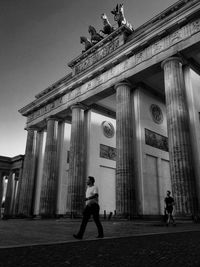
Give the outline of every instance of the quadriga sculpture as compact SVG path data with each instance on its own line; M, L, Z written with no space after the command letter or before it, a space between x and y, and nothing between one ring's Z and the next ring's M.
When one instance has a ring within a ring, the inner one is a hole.
M114 16L114 20L117 21L119 27L123 25L125 25L131 29L133 32L133 28L132 26L126 19L124 15L124 9L123 4L119 4L119 5L117 4L116 8L111 11L111 12Z
M87 38L83 36L81 36L80 39L80 43L85 45L85 50L82 51L82 53L83 53L89 49L93 46L92 42Z
M101 16L101 18L103 22L103 30L100 30L100 32L102 32L104 34L108 34L108 35L114 31L114 29L111 25L108 19L106 14L104 12Z
M91 41L93 45L94 43L94 45L103 39L103 35L102 37L99 33L97 33L96 29L92 26L90 24L88 31L91 37Z

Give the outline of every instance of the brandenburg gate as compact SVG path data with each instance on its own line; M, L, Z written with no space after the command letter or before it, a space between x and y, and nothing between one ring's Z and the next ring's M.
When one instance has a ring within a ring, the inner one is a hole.
M175 212L177 216L193 217L198 215L200 204L200 124L199 118L200 110L200 88L199 84L200 64L200 2L196 0L180 0L135 30L124 17L123 5L119 4L113 12L118 23L117 27L112 27L104 13L102 17L104 26L101 36L91 25L88 29L92 40L82 37L81 41L86 49L67 65L72 69L70 73L35 96L35 100L18 111L26 118L27 141L23 171L19 195L18 215L28 217L32 216L51 217L58 215L81 216L87 175L94 175L100 190L100 206L103 207L101 213L112 211L116 216L128 218L151 216L160 216L163 212L163 204L166 190L170 189L175 200Z

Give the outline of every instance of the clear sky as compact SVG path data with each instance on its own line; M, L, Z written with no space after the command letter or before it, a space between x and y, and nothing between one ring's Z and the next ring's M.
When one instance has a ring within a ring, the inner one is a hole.
M1 125L0 138L0 155L7 156L13 156L25 153L26 135L25 127L26 119L17 111L35 99L35 95L71 71L67 63L80 54L84 47L80 43L80 36L85 36L89 38L88 27L90 25L94 26L98 31L103 28L100 16L102 13L106 13L111 24L114 24L113 16L110 12L119 2L116 0L10 0L0 0L0 38L1 42L0 49L0 121ZM123 0L126 20L127 19L135 29L177 1L175 0Z

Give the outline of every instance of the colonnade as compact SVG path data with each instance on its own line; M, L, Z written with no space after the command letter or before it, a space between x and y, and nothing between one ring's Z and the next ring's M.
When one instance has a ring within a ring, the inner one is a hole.
M1 206L0 215L0 219L1 217L5 218L9 218L14 216L17 214L19 201L19 189L22 178L22 168L18 169L14 169L9 171L0 171L0 208Z
M193 164L191 157L191 143L189 129L189 120L185 94L185 87L181 59L174 57L166 59L162 64L164 72L166 103L169 145L170 167L173 195L177 205L176 210L179 215L191 215L197 213L197 193L195 190L195 178ZM133 150L135 145L133 136L134 132L133 113L133 102L131 98L133 87L129 82L124 81L115 85L116 93L116 147L117 151L116 174L116 209L117 215L131 218L137 213L136 200L136 174L134 156ZM85 107L80 104L76 104L71 107L72 111L69 171L67 199L67 208L66 212L72 215L80 215L83 207L82 200L84 196L85 186L85 176L84 167L86 163L84 155L85 145ZM49 118L47 121L47 138L45 150L43 173L40 202L40 214L44 216L54 216L56 212L56 206L58 187L58 170L57 131L57 125L56 118ZM34 129L28 129L27 141L22 183L21 182L18 213L25 216L32 216L35 191L36 176L35 171L37 164L37 143Z

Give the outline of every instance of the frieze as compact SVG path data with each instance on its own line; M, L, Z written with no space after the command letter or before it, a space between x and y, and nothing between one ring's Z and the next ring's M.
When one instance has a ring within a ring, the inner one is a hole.
M54 109L63 104L63 97L59 97L61 98L58 98L52 102L48 104L47 104L39 109L35 111L28 116L27 121L28 123L37 118L49 112Z
M161 150L168 152L169 148L168 150L168 138L152 131L147 129L145 129L145 144Z
M164 37L155 43L144 49L133 55L129 60L130 62L131 60L131 67L133 67L141 63L155 55L167 49L177 43L200 31L200 19L197 20L186 25L180 28L180 29L173 33L165 37ZM127 61L125 64L128 65Z
M192 25L191 29L192 27L192 33L194 33L200 31L200 20L195 20L197 21L192 22L191 27Z
M99 61L103 58L107 56L107 55L111 53L119 47L119 38L116 38L109 43L104 45L104 46L100 48L96 51L90 56L89 56L83 60L78 64L75 67L75 74L77 74L81 72L94 64Z
M161 40L159 41L154 44L153 43L152 49L152 53L153 55L158 53L163 50L164 44L163 40Z
M98 77L94 78L71 91L67 92L63 97L58 99L54 101L54 108L47 105L45 107L41 108L39 112L34 112L28 116L28 123L32 121L38 117L56 108L64 103L66 103L75 99L81 95L83 95L89 91L94 89L96 87L101 83L102 84L120 75L124 71L131 69L154 56L169 48L175 44L182 41L187 38L200 31L200 19L196 19L198 20L193 21L182 27L177 31L169 35L162 38L158 41L141 50L119 64L111 68L102 74L99 74ZM84 69L78 65L79 71ZM91 62L86 64L92 64L94 59L91 59ZM70 84L67 89L69 91ZM96 53L101 50L100 48ZM105 55L104 53L100 55ZM115 47L116 49L117 43ZM109 51L109 47L107 51ZM117 39L114 40L117 41ZM87 58L84 59L87 60Z
M136 60L136 64L138 64L142 62L143 60L144 62L146 51L144 50L142 51L137 54L136 54L135 58Z
M183 27L182 29L175 32L169 37L171 37L170 40L172 44L173 44L181 40L183 37L182 37L184 33L183 32Z

